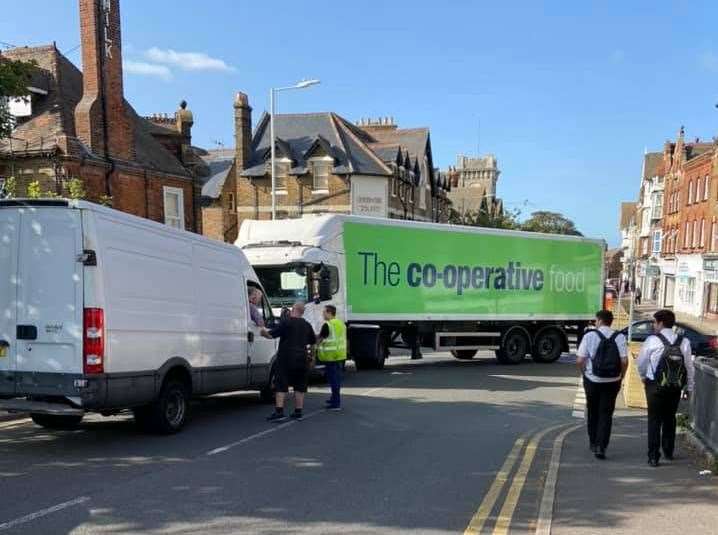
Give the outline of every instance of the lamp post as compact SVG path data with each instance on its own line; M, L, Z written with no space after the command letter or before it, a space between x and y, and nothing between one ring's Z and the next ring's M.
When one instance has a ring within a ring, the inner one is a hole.
M271 167L271 210L272 220L276 219L276 172L275 149L274 117L275 115L275 93L297 89L302 89L321 83L316 78L309 80L303 80L292 86L283 87L270 89L270 127Z

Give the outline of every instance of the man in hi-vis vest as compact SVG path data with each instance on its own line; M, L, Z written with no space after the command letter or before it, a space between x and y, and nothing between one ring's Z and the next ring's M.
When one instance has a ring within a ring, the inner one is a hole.
M341 401L340 392L344 362L347 355L347 348L346 325L340 320L336 319L336 307L332 305L326 305L323 312L325 321L319 333L317 351L318 360L325 366L326 377L331 387L331 398L326 401L327 409L336 411L341 410Z

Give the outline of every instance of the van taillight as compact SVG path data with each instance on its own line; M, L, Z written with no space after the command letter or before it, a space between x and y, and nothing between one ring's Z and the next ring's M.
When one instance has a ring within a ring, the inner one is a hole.
M97 308L84 308L84 315L83 354L83 369L85 374L98 374L104 372L104 354L105 346L104 339L105 335L104 328L104 313L103 309Z

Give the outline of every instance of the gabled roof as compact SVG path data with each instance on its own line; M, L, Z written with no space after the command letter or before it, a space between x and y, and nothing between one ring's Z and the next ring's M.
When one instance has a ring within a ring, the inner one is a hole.
M12 139L0 140L0 157L9 153L17 154L38 152L65 151L69 155L99 158L101 155L92 154L89 150L76 136L74 114L83 92L81 71L52 45L34 47L19 47L1 53L10 59L26 61L35 60L39 67L33 75L32 83L44 83L49 93L33 99L33 115L13 130ZM178 176L189 176L189 172L181 163L174 154L167 150L152 134L159 133L158 126L139 116L129 103L125 102L125 108L133 126L136 157L133 163L143 167Z
M202 197L213 199L218 199L220 196L225 183L234 164L235 152L226 150L214 151L206 151L194 150L207 166L206 176L201 176L202 186Z
M386 176L391 175L391 171L353 131L351 123L331 112L325 113L279 114L274 117L275 137L285 141L292 155L294 167L290 172L297 173L306 171L308 152L315 144L320 143L327 146L335 161L333 172L337 174L358 174ZM258 177L266 175L265 156L270 146L269 117L265 112L261 118L253 136L252 153L247 166L242 172L243 176Z
M620 208L620 228L622 229L629 228L634 222L637 205L637 202L622 202Z

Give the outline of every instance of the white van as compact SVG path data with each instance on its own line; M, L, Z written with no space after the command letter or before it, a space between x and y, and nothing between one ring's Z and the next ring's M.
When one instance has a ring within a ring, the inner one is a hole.
M82 200L0 200L0 409L29 412L36 423L46 427L70 427L78 424L87 410L109 415L131 407L140 426L167 433L179 431L186 421L189 397L243 389L265 389L266 396L276 343L259 336L259 328L250 320L248 288L261 286L251 266L238 248ZM262 310L267 323L273 321L271 309L266 300Z

